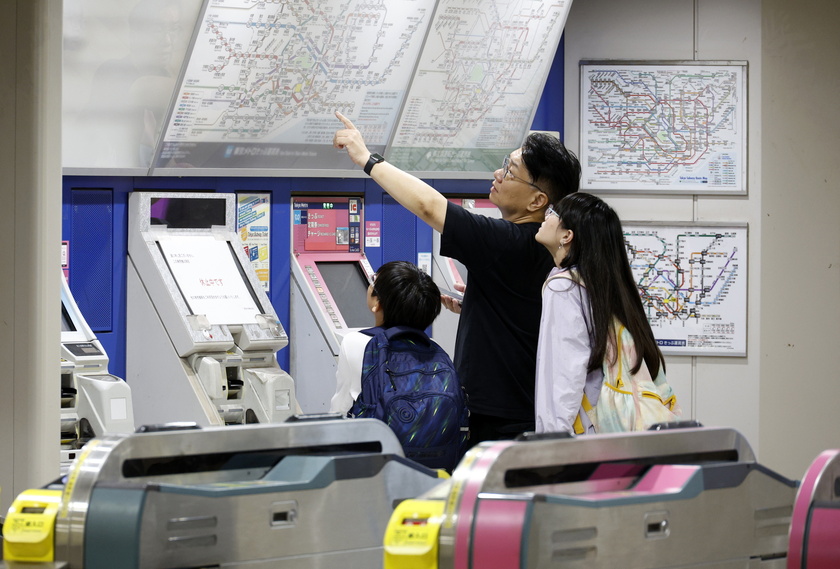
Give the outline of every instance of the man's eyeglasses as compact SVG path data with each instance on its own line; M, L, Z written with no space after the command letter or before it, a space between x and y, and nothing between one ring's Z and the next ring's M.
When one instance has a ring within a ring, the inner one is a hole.
M545 216L546 217L550 216L554 216L558 217L558 220L560 218L559 214L554 210L552 205L549 204L546 209Z
M510 168L511 163L510 160L510 155L505 157L502 165L503 169L503 179L509 177L515 180L517 180L531 186L539 191L543 191L540 187L526 180L511 173Z

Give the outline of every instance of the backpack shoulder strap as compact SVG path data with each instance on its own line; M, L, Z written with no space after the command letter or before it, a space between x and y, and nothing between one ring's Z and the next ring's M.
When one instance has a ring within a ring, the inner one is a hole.
M570 280L582 287L586 288L581 278L577 271L573 269L569 269L569 270L558 273L547 278L543 284L543 291L550 281L560 279L565 279Z

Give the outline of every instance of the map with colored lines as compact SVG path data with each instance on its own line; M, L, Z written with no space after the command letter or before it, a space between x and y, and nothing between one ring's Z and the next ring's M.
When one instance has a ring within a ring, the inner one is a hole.
M372 151L383 151L395 123L435 6L435 0L300 0L207 0L195 31L190 56L182 72L179 91L165 130L162 148L154 163L158 167L174 166L322 168L353 167L347 156L332 149L332 136L341 125L333 114L337 109L350 118L363 133Z
M495 170L510 150L519 146L527 134L560 40L572 0L440 0L423 49L387 158L404 169L419 171L462 171L487 172Z
M676 225L624 223L624 235L630 264L655 336L663 352L679 355L721 355L746 356L747 280L747 226L714 225L704 226L696 224Z
M434 172L492 172L529 132L573 0L205 0L153 162L153 168L253 168L303 170L356 169L345 152L332 148L332 136L341 125L333 114L337 110L352 120L364 136L369 148L406 170Z
M667 191L677 193L746 193L746 119L746 65L718 65L702 62L689 62L670 65L637 64L633 65L615 62L581 64L581 162L583 170L581 189L633 191Z

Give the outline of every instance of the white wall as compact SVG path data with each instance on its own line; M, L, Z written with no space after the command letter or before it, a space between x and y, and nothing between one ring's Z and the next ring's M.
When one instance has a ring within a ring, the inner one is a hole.
M760 304L763 316L760 334L761 382L760 399L761 456L769 465L793 465L794 471L803 469L824 448L840 448L840 307L840 119L838 96L840 92L840 6L833 0L809 0L793 3L782 0L764 0L762 4L762 52L763 70L761 132L763 147L761 171L764 182L761 195L762 253Z
M840 423L832 410L840 398L840 383L831 373L838 368L838 309L840 293L838 162L838 133L836 96L838 92L837 59L840 43L836 39L836 5L820 1L792 4L779 0L765 1L762 27L762 0L638 0L630 3L613 0L575 0L565 29L565 140L571 149L579 151L579 61L597 59L748 61L748 194L744 196L686 196L602 195L626 220L699 221L741 221L749 224L747 357L667 357L668 375L687 415L708 426L732 426L744 434L765 465L797 480L821 450L840 447Z

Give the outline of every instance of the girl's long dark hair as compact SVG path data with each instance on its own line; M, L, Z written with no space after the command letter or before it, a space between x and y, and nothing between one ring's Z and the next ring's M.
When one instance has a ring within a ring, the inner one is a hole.
M589 371L600 368L605 358L610 335L613 335L612 318L616 318L628 329L634 340L639 358L630 370L634 373L638 372L642 362L646 363L652 377L656 378L661 365L664 372L665 363L645 314L639 293L629 263L621 222L615 211L603 201L594 195L579 192L568 195L557 203L555 209L559 215L564 228L574 232L568 255L559 265L563 268L575 267L589 295L594 327L594 348L588 365Z

